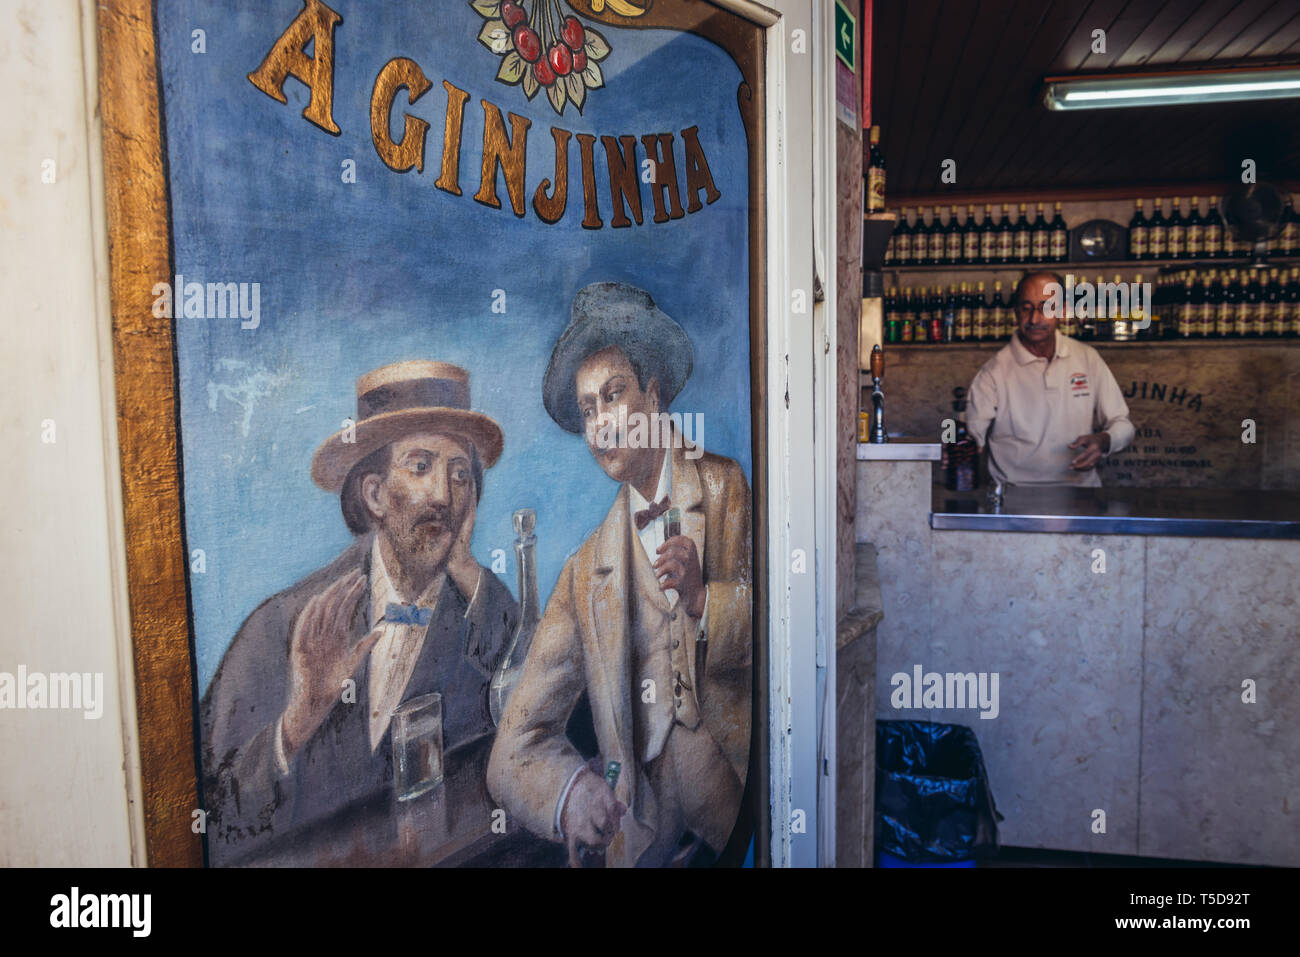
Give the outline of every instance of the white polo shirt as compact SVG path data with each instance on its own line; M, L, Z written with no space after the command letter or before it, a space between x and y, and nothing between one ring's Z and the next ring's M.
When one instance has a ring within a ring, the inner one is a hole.
M1078 436L1105 430L1111 437L1110 455L1130 445L1136 431L1128 417L1128 407L1113 375L1093 347L1056 332L1055 353L1050 361L1030 353L1017 334L978 371L969 390L967 423L969 432L982 449L986 442L991 450L990 473L1011 484L1101 486L1097 469L1071 470L1068 463L1083 450L1067 448Z

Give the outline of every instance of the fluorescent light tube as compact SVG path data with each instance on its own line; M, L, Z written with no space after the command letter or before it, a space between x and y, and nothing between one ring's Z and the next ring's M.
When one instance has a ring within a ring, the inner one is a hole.
M1092 109L1196 104L1300 97L1300 69L1269 69L1265 70L1209 71L1168 74L1101 75L1081 77L1050 77L1045 80L1043 102L1051 110Z

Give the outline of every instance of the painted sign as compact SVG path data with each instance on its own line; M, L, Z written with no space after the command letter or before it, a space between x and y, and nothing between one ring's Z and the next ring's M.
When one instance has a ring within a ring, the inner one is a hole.
M156 8L174 272L154 286L154 313L174 321L185 520L207 855L213 865L552 864L661 865L739 862L752 826L746 800L753 662L751 328L755 328L755 157L761 157L761 32L733 15L682 0L475 0L471 3L179 0Z

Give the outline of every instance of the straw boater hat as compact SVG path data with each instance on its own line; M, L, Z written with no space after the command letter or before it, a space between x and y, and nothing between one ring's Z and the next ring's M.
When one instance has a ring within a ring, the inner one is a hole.
M572 304L571 320L554 347L543 381L543 400L545 408L556 423L569 432L582 433L583 423L578 407L575 380L577 371L586 358L610 346L617 346L632 360L639 363L648 377L658 380L660 398L664 411L682 389L693 370L693 349L689 336L679 324L658 308L648 292L624 283L602 282L586 286L577 293Z
M339 431L318 448L312 460L311 475L316 484L330 493L340 492L351 469L370 454L410 433L427 432L451 434L474 444L484 467L491 467L500 456L504 441L502 429L492 418L469 409L469 375L464 369L448 363L426 360L413 360L390 364L361 376L357 381L357 415L354 429ZM351 430L356 441L343 441Z

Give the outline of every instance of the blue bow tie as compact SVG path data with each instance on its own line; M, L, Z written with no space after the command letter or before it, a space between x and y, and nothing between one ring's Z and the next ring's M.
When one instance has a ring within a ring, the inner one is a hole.
M389 603L386 607L384 618L387 623L423 626L427 626L431 618L433 609L409 604Z

